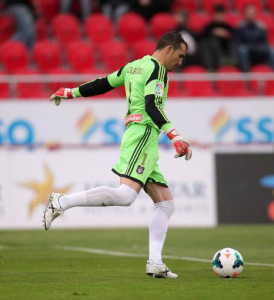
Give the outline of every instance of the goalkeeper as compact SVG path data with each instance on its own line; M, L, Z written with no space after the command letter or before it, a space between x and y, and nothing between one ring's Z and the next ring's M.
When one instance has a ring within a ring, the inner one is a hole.
M180 34L172 31L165 34L159 40L155 51L152 56L148 55L129 63L118 70L104 78L99 78L73 89L61 88L49 98L58 106L62 100L93 96L105 93L119 86L125 86L128 111L125 117L124 121L127 128L122 139L119 160L112 169L120 178L120 187L116 188L104 186L73 194L67 195L52 192L49 197L49 202L44 214L43 220L45 229L49 229L53 220L69 208L80 206L129 206L134 202L142 187L155 203L155 213L149 227L149 259L146 266L146 273L150 276L168 278L176 278L177 274L170 271L162 261L162 251L168 227L168 221L174 210L174 201L165 179L158 166L158 138L161 131L166 133L168 137L173 144L176 152L175 158L184 156L186 160L190 159L192 154L190 146L179 134L168 119L164 112L164 108L168 90L168 80L167 71L171 71L183 61L187 48L187 44Z

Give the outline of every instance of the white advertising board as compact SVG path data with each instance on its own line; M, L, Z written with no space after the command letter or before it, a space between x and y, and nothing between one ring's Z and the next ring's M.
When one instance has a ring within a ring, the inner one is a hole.
M124 130L123 118L127 110L125 99L99 100L86 100L65 101L58 107L46 100L34 101L4 101L0 103L0 144L32 143L41 144L49 143L76 144L119 144ZM256 143L260 142L269 143L274 143L274 98L260 98L235 98L231 99L223 98L211 100L205 99L174 99L166 101L166 114L181 134L190 141L200 143ZM160 143L170 143L164 134L160 138Z
M42 215L46 205L48 194L53 191L58 191L64 193L72 193L104 185L115 187L119 185L119 177L110 171L112 167L119 157L119 148L115 146L89 150L85 149L48 151L44 149L36 150L19 149L15 150L0 149L0 228L42 228ZM176 210L170 221L171 226L216 226L216 211L214 177L214 163L213 154L207 150L195 150L191 161L187 162L183 159L174 159L174 150L161 148L159 165L174 195ZM134 204L129 207L80 207L67 210L64 215L54 221L53 228L96 227L114 227L147 226L154 213L154 205L146 193L142 190Z

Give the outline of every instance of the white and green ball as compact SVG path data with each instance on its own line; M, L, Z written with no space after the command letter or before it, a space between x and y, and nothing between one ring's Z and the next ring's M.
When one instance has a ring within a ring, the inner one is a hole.
M236 250L231 248L226 248L219 250L214 254L212 262L212 268L215 274L221 277L226 278L236 277L237 276L242 272L244 263L243 258L239 251Z

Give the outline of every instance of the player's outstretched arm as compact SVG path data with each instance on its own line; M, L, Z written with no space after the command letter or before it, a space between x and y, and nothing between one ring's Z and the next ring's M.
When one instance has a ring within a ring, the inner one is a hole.
M89 97L98 95L103 94L119 86L124 85L124 76L127 66L125 66L110 74L106 77L102 78L98 78L92 81L83 84L78 87L74 88L61 88L50 97L50 101L54 101L57 106L61 104L61 100L65 100L82 97Z
M54 101L56 105L60 105L61 100L67 100L75 98L84 97L89 97L98 95L103 94L113 89L114 89L114 87L110 85L110 84L107 77L103 78L99 78L89 82L83 84L78 87L74 88L61 88L50 97L50 101Z

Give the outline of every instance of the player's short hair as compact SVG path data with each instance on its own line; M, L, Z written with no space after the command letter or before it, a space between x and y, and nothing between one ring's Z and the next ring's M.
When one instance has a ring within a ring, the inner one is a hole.
M160 50L166 47L167 46L172 45L175 51L176 50L180 48L182 43L186 46L186 50L188 48L188 44L187 43L184 39L181 34L175 31L171 31L166 33L160 38L156 47L156 50Z

